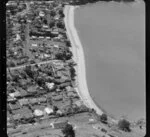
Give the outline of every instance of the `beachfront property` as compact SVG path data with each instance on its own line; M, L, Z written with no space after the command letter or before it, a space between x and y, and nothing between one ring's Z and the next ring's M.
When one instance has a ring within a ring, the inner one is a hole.
M7 111L8 115L8 123L9 127L13 126L15 121L17 126L23 124L25 120L35 122L39 119L43 119L46 115L50 117L54 116L55 117L67 115L71 113L76 113L84 111L84 108L79 109L81 107L75 103L80 99L78 95L74 89L74 85L75 81L73 80L74 76L70 73L73 66L70 65L74 63L72 59L72 54L69 48L65 42L67 41L66 32L64 24L63 6L61 3L55 4L51 3L35 2L20 2L23 4L29 9L23 8L21 12L16 10L16 5L10 2L7 6L9 16L7 17L8 29L9 31L12 26L12 33L8 32L8 37L7 64L8 71L7 72L7 94L8 98L7 101L8 107ZM78 109L78 111L69 108L74 104L77 107L74 109ZM57 107L57 111L53 109ZM53 6L53 11L50 10ZM23 11L25 14L21 15ZM33 117L36 119L32 121ZM72 103L69 103L70 99ZM29 113L31 115L26 115ZM16 11L16 13L12 12ZM17 30L17 34L15 33Z
M75 47L70 41L71 37L68 33L67 25L71 28L67 21L72 19L64 12L70 12L70 16L73 15L73 7L64 7L64 5L68 5L74 1L67 2L53 1L42 2L44 1L18 2L19 6L17 6L16 2L9 2L7 5L6 15L7 14L6 22L8 27L7 34L7 98L7 126L9 134L23 126L30 124L34 127L40 123L48 121L48 126L50 129L50 125L55 129L61 129L65 125L65 121L51 123L50 120L67 118L78 115L81 120L85 117L87 122L92 117L94 121L98 121L96 111L102 113L100 109L93 103L87 93L88 90L82 91L84 86L84 78L78 83L76 77L81 69L81 74L85 74L83 67L82 69L77 68L76 64L85 64L80 59L78 63L74 58L74 50L69 50ZM19 131L19 135L22 136L22 131Z

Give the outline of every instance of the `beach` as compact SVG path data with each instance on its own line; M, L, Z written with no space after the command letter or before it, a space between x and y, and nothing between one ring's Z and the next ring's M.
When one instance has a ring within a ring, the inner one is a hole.
M87 84L86 77L85 59L84 54L83 48L77 33L76 29L74 25L74 12L77 7L67 5L64 9L65 18L64 19L67 32L67 34L71 42L72 47L71 48L73 55L73 59L77 64L77 66L75 66L76 74L77 74L76 78L77 84L76 90L83 102L88 108L92 108L100 115L104 112L95 104L90 95Z

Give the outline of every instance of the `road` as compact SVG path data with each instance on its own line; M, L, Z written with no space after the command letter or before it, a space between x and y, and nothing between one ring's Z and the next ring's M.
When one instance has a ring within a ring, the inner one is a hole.
M32 66L37 65L35 64L40 65L50 63L55 63L61 61L59 60L51 60L47 61L43 61L38 63L30 64L23 65L15 67L11 67L10 69L10 67L6 69L8 69L12 70L19 69L23 68L29 65Z

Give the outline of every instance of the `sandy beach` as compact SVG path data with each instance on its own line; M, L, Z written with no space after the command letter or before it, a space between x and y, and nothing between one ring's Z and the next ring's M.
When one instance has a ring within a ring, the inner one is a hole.
M74 11L77 7L67 5L64 9L65 18L64 19L67 32L67 34L71 42L72 47L71 49L73 53L73 59L77 64L77 66L75 67L77 75L76 78L77 83L77 87L76 90L80 97L83 101L84 103L87 107L95 109L97 113L101 115L103 113L101 109L95 104L90 95L88 89L86 78L86 71L85 64L84 53L82 45L78 36L77 31L74 24Z

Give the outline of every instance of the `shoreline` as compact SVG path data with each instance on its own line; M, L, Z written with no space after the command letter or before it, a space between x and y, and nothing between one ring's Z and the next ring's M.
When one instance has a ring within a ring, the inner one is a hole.
M89 93L86 78L86 71L85 64L84 53L82 45L78 36L77 31L74 25L74 11L77 7L67 5L64 9L65 18L64 18L66 30L68 37L70 40L72 46L71 48L73 55L73 60L77 63L77 67L76 65L75 68L77 74L76 78L78 85L76 89L77 92L84 104L89 108L93 108L97 113L97 114L102 115L103 113L103 112L95 103Z

